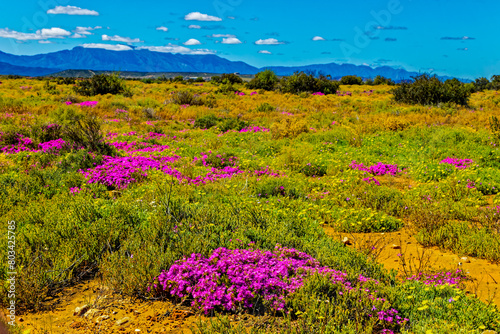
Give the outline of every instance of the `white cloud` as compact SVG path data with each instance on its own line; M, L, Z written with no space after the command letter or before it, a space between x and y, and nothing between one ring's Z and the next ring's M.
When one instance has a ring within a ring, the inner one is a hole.
M222 44L239 44L243 43L237 38L233 37L229 37L227 38L223 38Z
M155 52L175 53L186 54L193 54L200 55L211 54L215 54L215 51L210 50L206 49L191 49L183 46L172 44L169 43L167 46L145 46L137 48L138 49L146 49Z
M258 52L258 53L263 54L273 54L269 51L265 50L261 50L259 51Z
M102 27L101 26L91 27L79 27L79 26L73 31L75 34L86 35L92 35L91 30L102 29Z
M326 40L322 37L320 36L316 36L311 39L314 41L324 41Z
M64 38L70 36L71 34L70 32L60 28L54 28L37 30L36 33L25 33L19 32L6 28L4 29L0 29L0 38L11 38L15 39L19 41L36 40L41 40L57 38Z
M260 45L278 45L283 44L285 43L277 40L278 39L273 38L270 38L266 39L259 39L259 40L255 42L255 44Z
M133 50L130 46L124 45L117 45L98 43L89 43L87 44L86 44L81 45L85 48L96 48L109 50L114 51L128 51Z
M85 15L98 16L99 14L98 12L93 10L83 9L79 7L73 6L57 6L53 9L50 9L46 12L49 14L56 14L77 15Z
M226 18L234 20L236 18L232 16L229 16Z
M209 37L217 38L221 38L223 37L228 38L232 38L236 37L235 35L227 34L213 34Z
M182 44L189 46L195 45L199 45L202 43L199 40L195 39L190 39L185 42Z
M94 34L90 32L91 30L102 29L102 27L101 26L98 26L94 27L76 27L76 29L72 31L75 33L69 37L72 38L85 38L89 35L93 35Z
M43 44L52 44L52 42L47 40L39 40L38 43Z
M218 17L212 16L198 12L191 12L185 16L185 20L206 21L222 21L222 19Z
M201 26L197 25L189 25L188 28L191 29L201 29Z
M167 32L168 30L168 28L163 26L159 26L161 27L157 27L156 30L161 31Z
M128 43L137 43L144 42L139 39L140 38L135 38L133 39L128 37L124 37L116 35L112 36L104 35L102 35L102 40L105 41L112 41Z

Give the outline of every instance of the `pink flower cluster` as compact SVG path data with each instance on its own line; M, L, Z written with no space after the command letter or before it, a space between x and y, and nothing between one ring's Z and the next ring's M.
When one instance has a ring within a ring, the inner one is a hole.
M241 96L245 96L245 93L243 92L236 91L235 94Z
M144 142L140 142L138 143L134 141L135 142L112 142L108 144L118 149L126 151L127 153L144 152L162 152L171 148L167 145L155 145Z
M83 102L75 104L77 105L82 106L95 107L93 106L97 105L98 101L85 101ZM65 104L67 105L71 105L74 104L70 101L66 101Z
M316 92L311 95L324 96L325 94L321 92L320 92Z
M285 306L285 298L303 285L303 279L315 272L327 276L333 281L339 283L347 290L352 289L351 282L347 281L345 273L321 266L317 260L306 254L293 249L276 247L274 252L249 249L238 249L232 250L225 248L215 249L210 257L206 258L199 254L193 254L189 257L176 262L168 271L164 271L157 277L157 282L149 286L167 292L171 295L181 298L188 296L193 298L192 306L198 306L207 313L217 307L227 310L236 310L238 306L250 309L261 298L275 310L283 310Z
M365 178L362 180L368 183L372 183L372 181L375 185L380 186L380 182L373 177L367 177L369 178Z
M181 173L170 168L167 164L176 161L181 157L177 156L156 158L156 159L144 157L112 157L106 156L104 159L103 164L86 170L86 171L81 170L85 177L89 179L87 183L98 183L118 189L124 189L130 184L135 182L139 178L148 176L145 172L150 169L155 169L162 170L165 172L178 178L182 177Z
M251 126L244 128L239 131L240 133L253 132L269 132L269 129L257 126Z
M354 159L350 165L352 169L362 170L360 171L365 171L371 174L381 176L381 175L390 174L395 176L398 172L402 172L399 170L397 165L383 164L385 163L379 162L376 164L369 167L364 166L362 163L358 165Z
M253 171L253 173L255 176L270 175L268 176L278 177L283 176L279 173L281 172L274 171L269 169L269 166L266 166L266 168L261 170L257 170Z
M11 154L15 154L24 151L36 151L32 149L27 146L34 144L31 138L25 137L21 134L17 134L17 144L13 145L11 145L0 148L0 151L4 153Z
M85 101L83 102L82 102L77 105L82 106L95 107L93 106L97 105L98 101Z
M149 132L149 133L141 137L142 138L146 140L151 139L157 139L162 138L167 136L164 134L152 132Z
M211 167L207 174L191 178L182 174L182 173L170 166L170 164L180 159L180 156L175 155L170 157L142 157L138 156L120 157L104 157L104 164L85 170L87 171L81 171L88 180L88 183L99 183L117 189L123 189L128 187L128 185L134 183L147 176L146 170L153 169L159 170L166 174L174 177L180 182L184 182L196 185L204 184L225 178L231 178L235 175L245 173L236 166L226 166L222 168Z
M442 160L440 163L442 164L444 163L454 165L456 168L461 169L465 169L471 165L474 161L470 159L460 159L448 157L447 158Z
M454 286L458 286L459 284L467 279L466 277L461 275L463 270L458 269L454 272L441 272L434 274L426 274L420 273L407 278L407 280L423 282L426 286L427 285L439 286L448 284Z
M352 96L352 92L349 91L343 92L338 91L337 94L339 96Z
M57 154L61 150L67 147L67 143L62 139L56 139L58 140L47 141L49 142L40 143L39 146L44 153L52 153Z

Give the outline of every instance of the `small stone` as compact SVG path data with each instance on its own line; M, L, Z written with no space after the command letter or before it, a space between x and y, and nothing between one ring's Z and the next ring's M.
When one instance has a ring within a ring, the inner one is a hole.
M121 319L117 321L116 321L115 325L117 326L121 326L127 323L127 321L128 323L130 319L129 317L125 317Z
M83 317L88 319L94 317L95 315L98 311L97 309L91 309L87 311L83 316Z
M75 316L81 316L90 309L90 306L86 304L80 307L76 307L74 313Z
M349 239L348 237L344 237L342 240L342 243L345 245L352 245L352 243Z
M472 261L467 257L462 257L461 259L463 263L469 263Z
M135 329L135 332L140 332L142 330L139 329Z
M396 249L401 249L401 246L394 244L390 247L393 249L398 250Z

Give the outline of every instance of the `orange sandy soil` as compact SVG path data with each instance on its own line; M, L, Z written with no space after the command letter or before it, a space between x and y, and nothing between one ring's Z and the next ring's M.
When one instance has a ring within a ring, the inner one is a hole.
M193 314L189 308L162 301L147 302L125 298L107 291L100 281L96 279L66 289L52 300L47 300L46 305L50 310L38 313L29 313L18 316L16 322L24 334L47 333L191 333L189 328L205 317ZM350 234L335 232L331 227L325 227L326 233L337 240L347 240L347 247L352 247L369 254L388 269L398 269L398 277L404 280L405 274L412 274L419 271L428 272L434 270L455 270L460 267L471 279L465 290L470 294L475 294L482 300L500 305L500 266L486 260L460 256L434 248L425 248L418 244L408 229L390 233ZM79 316L74 311L88 304ZM247 323L250 318L243 319L238 316L234 316L235 321L243 320Z

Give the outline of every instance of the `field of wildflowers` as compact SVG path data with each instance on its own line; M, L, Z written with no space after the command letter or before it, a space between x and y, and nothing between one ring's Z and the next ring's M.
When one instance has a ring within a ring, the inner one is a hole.
M53 83L49 92L41 79L1 79L0 92L0 214L2 222L17 221L17 306L27 311L42 309L47 296L81 279L99 276L117 292L143 298L168 298L212 317L211 323L200 323L197 330L202 333L239 331L223 318L229 313L268 314L275 320L265 329L255 327L254 332L311 333L435 333L500 331L500 313L497 305L483 302L463 290L464 272L420 272L402 281L371 258L327 236L322 227L329 226L340 232L390 232L406 228L414 230L417 240L424 246L436 246L458 254L500 262L500 143L491 124L492 117L500 117L500 97L497 90L473 93L467 106L416 106L394 102L390 86L340 86L337 94L312 93L298 95L247 89L244 84L234 83L235 92L227 93L216 83L199 84L126 82L127 94L87 96L76 94L72 85ZM9 267L2 257L0 278L5 281ZM7 285L1 285L1 301L5 306ZM177 101L181 95L197 103ZM0 231L6 235L7 224L1 223Z

